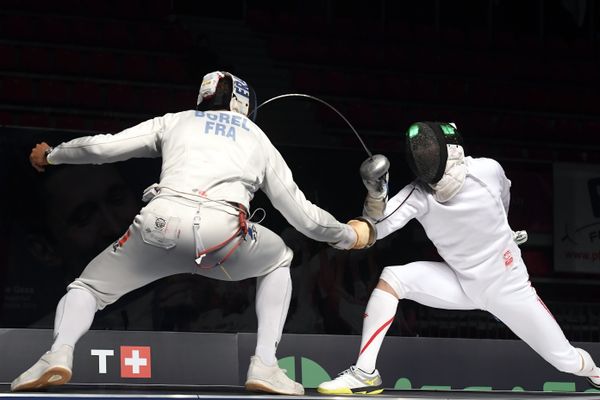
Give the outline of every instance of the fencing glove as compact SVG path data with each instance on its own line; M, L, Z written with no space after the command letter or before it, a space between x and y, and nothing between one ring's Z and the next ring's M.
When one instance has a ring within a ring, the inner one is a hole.
M368 192L364 204L363 211L363 215L376 220L380 219L383 215L387 201L388 195L389 168L390 164L389 160L384 155L373 155L367 159L361 164L360 173L362 180Z
M357 235L357 240L352 249L361 249L371 247L375 243L377 235L376 228L374 224L370 219L361 217L356 217L358 218L349 221L348 223L355 231Z

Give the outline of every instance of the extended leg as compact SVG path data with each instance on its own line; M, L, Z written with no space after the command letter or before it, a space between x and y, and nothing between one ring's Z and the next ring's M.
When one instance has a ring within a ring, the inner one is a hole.
M91 261L81 275L69 286L67 294L62 298L57 307L54 334L55 340L50 351L45 354L29 369L12 382L11 387L13 391L37 389L52 385L59 385L68 382L71 376L73 349L79 338L89 330L96 311L113 302L126 293L162 277L177 273L189 271L192 261L187 250L179 247L169 250L145 243L140 234L141 220L138 216L127 236L121 239L119 246L110 246Z
M372 394L380 392L382 383L379 373L375 368L376 360L385 335L395 316L398 303L398 299L410 299L425 305L438 308L453 309L473 309L478 308L464 292L455 274L445 263L431 262L416 262L402 266L386 267L382 273L380 282L372 294L368 302L364 318L361 345L356 365L343 372L339 377L331 381L322 383L318 388L319 392L329 394L367 393Z
M289 307L292 288L289 267L280 267L266 275L257 279L256 310L258 320L257 343L255 355L252 357L245 386L247 390L283 394L293 394L300 395L304 393L302 385L288 378L283 371L277 366L276 349L278 344L281 339L283 328Z
M54 342L50 351L55 351L65 344L73 349L76 343L89 329L92 323L97 307L96 299L89 291L82 289L75 288L68 291L66 295L61 299L57 307L54 328Z
M292 286L289 268L293 257L293 252L288 248L280 237L266 227L256 224L252 224L254 235L242 243L239 248L224 265L230 276L237 280L257 277L256 308L258 322L257 341L255 355L251 357L245 386L247 390L283 394L302 395L304 391L303 386L288 378L284 371L277 366L276 349L281 338L290 303Z
M87 291L80 289L69 290L60 301L57 307L54 332L55 340L50 351L45 354L29 369L12 382L11 387L12 391L25 390L31 390L48 386L60 385L69 381L72 375L72 367L73 349L78 339L89 330L96 310L96 302L93 296Z
M266 275L257 279L256 306L256 310L258 321L257 342L255 355L259 357L264 364L269 366L273 366L277 364L277 359L275 355L277 346L281 338L291 299L292 286L289 267L281 267Z
M600 370L595 364L591 357L585 350L572 346L566 338L562 330L546 306L536 293L535 289L530 285L526 278L519 287L507 286L501 289L502 291L490 298L487 309L504 323L519 337L524 341L543 358L560 371L577 375L587 377L594 386L600 385Z

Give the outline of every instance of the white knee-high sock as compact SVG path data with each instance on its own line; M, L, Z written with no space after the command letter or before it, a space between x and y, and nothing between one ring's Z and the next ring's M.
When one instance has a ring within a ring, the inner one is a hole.
M88 291L81 289L70 289L67 293L59 302L56 312L54 330L54 342L50 351L55 351L59 349L61 345L67 345L74 347L76 343L90 328L97 308L97 304L93 295Z
M281 338L284 324L286 319L290 303L292 287L289 267L280 267L268 274L257 279L256 308L256 312L258 321L257 342L255 353L261 360L264 364L272 366L277 365L276 348Z
M363 325L361 345L358 359L355 366L368 373L374 372L375 368L376 360L384 338L396 314L398 303L398 299L393 295L385 291L376 288L372 293L366 308Z

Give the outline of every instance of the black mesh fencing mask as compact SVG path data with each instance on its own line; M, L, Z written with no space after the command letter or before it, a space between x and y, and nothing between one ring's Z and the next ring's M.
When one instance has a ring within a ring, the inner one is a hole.
M411 125L406 134L406 155L409 166L417 178L428 184L434 184L441 180L444 174L448 157L447 144L462 144L459 134L454 125L448 123L432 122L418 122Z

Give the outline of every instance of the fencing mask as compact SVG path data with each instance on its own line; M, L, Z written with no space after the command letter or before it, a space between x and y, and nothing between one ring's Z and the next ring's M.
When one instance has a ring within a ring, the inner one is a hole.
M256 113L253 112L256 107L256 96L254 90L243 80L230 73L222 71L215 71L204 76L200 89L197 101L197 109L201 111L221 109L227 109L248 116L252 113L252 119L254 120Z
M418 122L410 126L406 134L406 153L408 164L417 178L426 183L434 190L434 195L438 201L443 202L447 201L451 198L462 188L466 174L466 167L464 161L464 152L462 146L462 139L454 123L427 122Z

